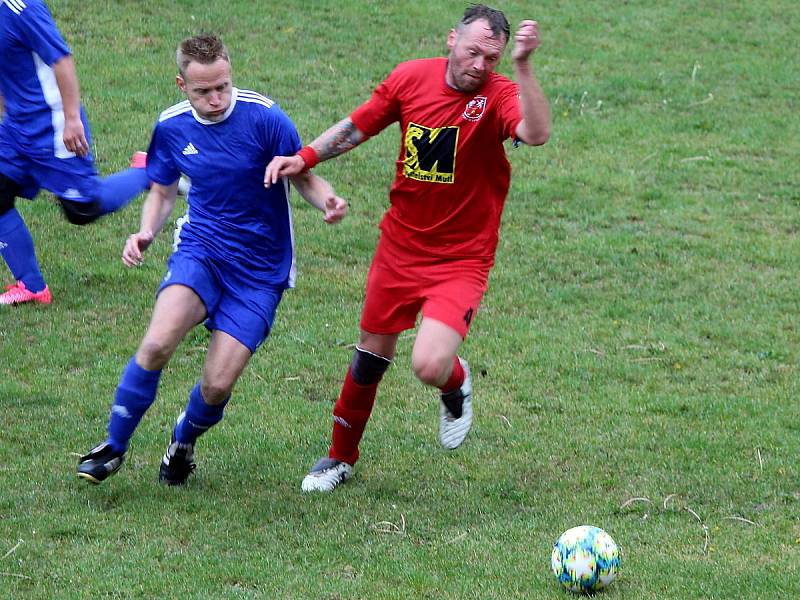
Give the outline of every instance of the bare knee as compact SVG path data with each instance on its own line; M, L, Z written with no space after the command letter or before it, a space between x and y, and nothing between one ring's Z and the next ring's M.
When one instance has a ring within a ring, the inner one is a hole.
M201 393L206 403L210 405L214 405L221 404L230 396L234 382L227 382L219 380L209 381L204 378L201 384Z
M412 356L412 369L415 375L422 383L432 386L438 386L442 384L446 381L449 374L449 370L452 360L448 357L416 356Z
M158 340L150 338L145 338L142 342L136 354L137 363L144 368L148 370L158 370L164 367L169 360L174 350L175 349Z

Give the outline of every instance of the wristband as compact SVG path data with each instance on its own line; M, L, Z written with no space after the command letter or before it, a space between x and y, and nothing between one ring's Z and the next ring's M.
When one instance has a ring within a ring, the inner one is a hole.
M301 157L304 161L305 164L304 171L308 171L317 165L320 161L317 153L312 146L306 146L296 153L296 155Z

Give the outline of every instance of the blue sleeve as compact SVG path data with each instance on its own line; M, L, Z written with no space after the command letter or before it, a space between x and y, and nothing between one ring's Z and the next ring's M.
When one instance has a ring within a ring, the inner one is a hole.
M175 182L180 176L180 171L172 156L169 147L167 134L164 128L159 122L154 129L147 152L147 163L146 170L149 179L156 183L167 186Z
M62 58L71 54L70 50L56 26L54 21L46 5L42 2L29 2L19 15L18 21L18 28L21 39L50 67Z
M265 139L265 151L271 156L290 156L295 154L302 146L298 132L294 124L284 112L276 104L266 110L266 116L264 125Z

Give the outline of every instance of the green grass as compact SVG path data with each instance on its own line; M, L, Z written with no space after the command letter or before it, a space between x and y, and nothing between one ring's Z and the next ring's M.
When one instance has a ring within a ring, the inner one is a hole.
M534 63L553 110L553 136L545 147L510 151L514 173L492 285L463 351L475 373L476 425L462 449L446 453L436 444L437 401L409 372L410 337L402 338L395 366L386 374L353 481L329 496L302 496L299 479L328 446L331 410L357 334L362 289L398 150L396 127L342 158L317 168L352 204L348 220L330 229L302 202L295 203L300 279L280 307L275 330L239 382L224 422L199 442L199 470L184 490L159 487L156 472L173 421L200 372L208 336L202 328L190 334L165 372L158 400L142 422L123 471L100 487L88 487L74 477L75 457L101 438L118 375L144 332L171 240L162 233L142 269L126 270L118 259L126 235L138 227L140 203L87 229L68 226L49 194L18 205L33 234L54 305L0 310L0 598L564 598L549 570L550 545L564 529L587 522L607 529L623 549L623 572L605 598L788 598L800 596L800 415L798 411L800 204L797 39L800 10L795 2L547 2L503 2L512 24L529 17L540 20L544 41ZM58 0L50 5L75 53L101 171L109 174L145 145L158 112L181 98L174 82L174 46L185 36L204 29L221 33L232 51L236 85L265 92L280 102L308 141L365 99L397 61L443 54L446 30L464 8L461 3L331 2L300 3L84 2Z

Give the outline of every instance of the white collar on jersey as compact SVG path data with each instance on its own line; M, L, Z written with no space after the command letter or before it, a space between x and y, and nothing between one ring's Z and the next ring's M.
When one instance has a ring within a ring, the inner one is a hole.
M192 113L195 119L200 123L206 125L214 125L225 121L233 111L237 100L239 90L236 87L232 87L231 102L229 107L224 114L222 118L217 121L212 121L201 117L192 106Z

